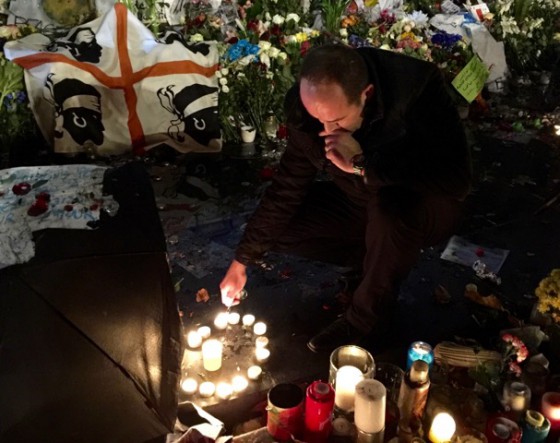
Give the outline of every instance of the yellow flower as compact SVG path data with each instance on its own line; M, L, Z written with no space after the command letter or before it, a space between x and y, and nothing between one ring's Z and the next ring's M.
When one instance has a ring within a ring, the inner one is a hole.
M308 38L307 34L304 32L299 32L295 34L296 41L299 43L302 43L309 39Z

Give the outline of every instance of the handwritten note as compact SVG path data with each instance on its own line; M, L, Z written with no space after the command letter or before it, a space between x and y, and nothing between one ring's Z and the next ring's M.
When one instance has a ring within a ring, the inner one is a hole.
M489 75L489 71L479 57L475 55L452 81L452 84L455 88L469 103L472 102L481 91Z

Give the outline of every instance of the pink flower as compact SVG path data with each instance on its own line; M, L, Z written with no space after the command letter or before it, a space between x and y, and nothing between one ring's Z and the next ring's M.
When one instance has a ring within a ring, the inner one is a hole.
M509 362L509 366L508 367L509 371L515 375L517 377L521 376L521 372L522 372L520 367L517 363L512 361L513 362Z

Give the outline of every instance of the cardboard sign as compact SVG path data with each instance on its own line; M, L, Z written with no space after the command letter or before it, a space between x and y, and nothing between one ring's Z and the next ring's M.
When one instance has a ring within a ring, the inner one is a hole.
M471 103L482 90L489 75L489 71L477 55L476 54L453 80L452 84L459 93L470 103Z

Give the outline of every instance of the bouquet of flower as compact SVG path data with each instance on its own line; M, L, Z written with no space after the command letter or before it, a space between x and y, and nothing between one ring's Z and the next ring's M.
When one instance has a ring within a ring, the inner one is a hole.
M16 39L34 31L30 26L19 27L15 25L0 26L0 129L0 151L5 153L9 151L17 141L35 130L34 118L30 108L25 90L23 69L6 59L3 54L3 47L6 41Z
M539 68L542 61L541 57L543 53L554 41L554 36L560 29L560 0L496 0L490 5L495 15L490 29L496 38L504 41L505 48L508 64L513 71L522 74L530 70Z
M541 280L538 286L535 290L535 294L538 299L537 310L544 314L549 313L554 321L555 323L560 323L560 269L553 269L550 274Z

